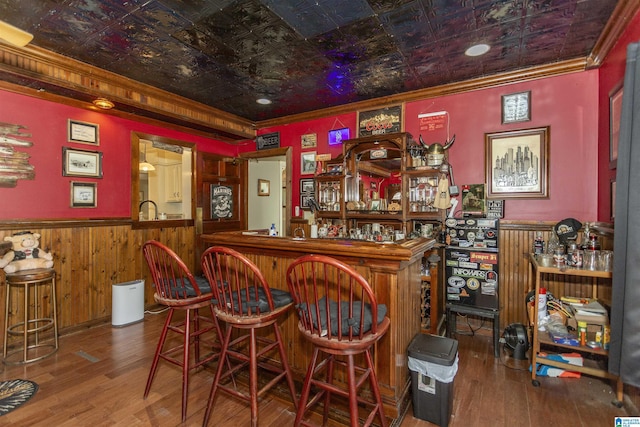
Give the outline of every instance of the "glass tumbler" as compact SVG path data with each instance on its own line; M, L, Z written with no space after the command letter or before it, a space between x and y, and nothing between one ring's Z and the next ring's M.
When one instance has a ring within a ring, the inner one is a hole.
M613 267L613 252L609 250L601 250L598 254L597 265L597 269L603 271L612 271Z
M598 254L600 251L596 250L586 249L583 252L583 268L586 270L597 270L597 266Z

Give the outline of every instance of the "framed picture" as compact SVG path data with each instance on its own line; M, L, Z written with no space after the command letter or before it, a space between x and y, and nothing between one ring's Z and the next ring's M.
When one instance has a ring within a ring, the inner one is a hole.
M615 218L615 214L616 194L616 180L614 179L615 180L611 180L610 185L610 215L612 222Z
M522 122L531 120L531 91L526 91L524 92L515 93L502 96L502 123L504 124Z
M369 201L369 210L372 211L377 211L381 210L381 200L379 199L373 199Z
M100 152L74 149L67 147L62 147L63 151L63 176L74 176L87 177L102 178L102 158L103 154Z
M485 134L485 178L487 186L487 198L491 199L522 198L548 198L549 178L549 126L545 127Z
M302 209L309 210L311 206L310 201L314 198L313 194L307 194L301 193L300 196L300 206Z
M94 145L99 145L99 125L68 119L68 142L82 143Z
M317 134L313 133L314 134L305 134L301 136L301 148L305 149L306 148L315 148L317 145Z
M309 174L313 174L315 172L316 164L316 152L315 151L311 152L303 152L301 155L301 175Z
M398 132L402 132L402 105L397 105L379 109L366 111L358 111L358 136L372 135Z
M300 193L314 194L315 190L315 180L313 179L300 179Z
M97 183L79 182L71 182L70 184L71 207L76 208L95 208L97 205Z
M610 95L610 169L615 169L617 166L618 148L620 133L620 127L623 91L623 87L619 85Z
M270 180L258 179L258 196L269 196L270 194Z

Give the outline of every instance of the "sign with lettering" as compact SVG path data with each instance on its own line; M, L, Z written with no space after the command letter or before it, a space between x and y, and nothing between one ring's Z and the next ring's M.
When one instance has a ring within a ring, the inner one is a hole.
M504 217L504 200L494 200L488 199L486 202L487 206L487 210L486 217L494 219L500 219Z
M280 147L280 132L272 132L274 133L265 134L257 136L256 140L257 150L262 150L276 148Z
M402 132L402 105L398 105L369 111L362 111L358 112L358 126L359 136L375 135L398 132Z
M211 219L229 218L233 218L233 188L229 186L213 184L210 187L211 217Z

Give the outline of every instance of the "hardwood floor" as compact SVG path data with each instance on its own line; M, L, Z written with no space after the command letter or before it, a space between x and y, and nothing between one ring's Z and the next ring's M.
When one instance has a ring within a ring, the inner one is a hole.
M2 366L1 380L28 379L39 383L38 393L23 406L0 418L0 426L180 426L180 373L177 367L162 362L148 398L144 400L142 396L151 361L164 315L146 314L144 322L121 328L114 328L108 324L60 338L60 350L50 358L25 366ZM491 337L482 335L468 336L459 335L459 367L453 386L454 399L450 427L515 426L614 426L614 416L640 416L634 404L626 401L624 408L617 408L610 403L616 396L609 382L586 376L578 379L541 378L541 387L533 387L525 364L508 358L494 359L491 347ZM188 418L184 425L201 426L213 374L211 369L192 374L189 397ZM249 409L247 404L220 393L213 411L211 426L230 427L249 425ZM267 427L291 425L294 419L293 404L269 395L260 402L260 426ZM414 418L410 407L400 427L429 427L435 424Z

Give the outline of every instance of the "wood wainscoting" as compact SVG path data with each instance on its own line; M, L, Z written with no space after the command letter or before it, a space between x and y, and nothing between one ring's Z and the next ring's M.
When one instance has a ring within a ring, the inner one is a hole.
M139 279L145 279L145 305L154 305L153 294L147 267L144 263L141 251L142 244L149 239L156 239L168 245L178 253L191 268L196 267L196 254L195 229L191 226L133 229L131 221L127 219L66 221L25 221L0 224L0 240L16 232L27 230L41 234L40 247L52 252L54 257L54 268L57 272L58 322L62 335L97 324L110 321L112 303L111 298L111 285ZM555 222L501 221L500 256L500 282L501 328L513 322L526 324L528 319L524 300L529 288L529 268L528 257L536 231L542 231L546 241ZM605 225L597 229L603 248L612 248L613 231ZM582 286L577 282L567 285L566 290L577 296L588 296ZM10 307L11 315L20 315L20 307ZM6 286L0 286L0 301L4 301ZM552 294L557 287L553 281L547 284ZM4 326L4 318L0 315L0 331ZM4 273L0 271L0 281L4 285ZM599 297L607 301L608 295L599 293ZM48 302L46 294L43 299Z
M148 269L142 255L141 245L149 239L156 239L166 244L178 253L189 267L195 266L195 227L176 227L132 229L131 220L57 221L21 222L10 227L7 223L0 225L0 241L16 232L28 230L40 234L40 247L52 253L56 272L58 311L58 326L62 335L84 328L110 321L112 309L112 285L140 279L145 280L145 306L155 305ZM22 316L22 307L17 303L10 308L10 316ZM0 286L0 299L4 308L6 286ZM50 297L45 294L40 297L46 311ZM4 316L0 316L0 330L4 330ZM4 272L0 269L0 284L4 284ZM11 302L20 300L14 297Z

